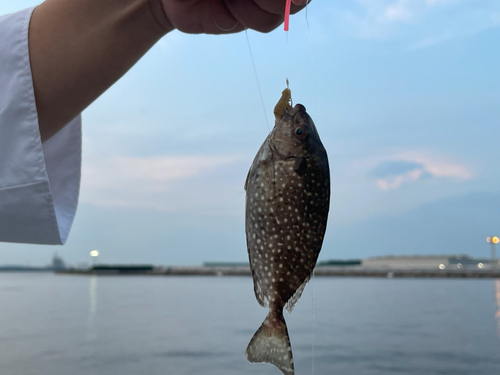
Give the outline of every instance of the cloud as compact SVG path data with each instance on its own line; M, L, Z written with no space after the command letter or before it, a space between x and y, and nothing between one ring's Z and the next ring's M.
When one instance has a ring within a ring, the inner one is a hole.
M448 33L443 33L445 34L425 38L417 42L410 44L407 49L410 50L415 50L429 47L443 43L448 40L452 38L452 35Z
M417 152L407 152L393 156L390 160L383 161L370 171L370 175L376 178L376 184L382 190L390 190L399 188L401 185L432 178L454 178L462 181L471 179L473 175L471 171L464 165L446 160L442 157L425 155Z
M458 2L457 0L399 0L391 4L386 7L384 14L385 19L389 21L410 21L432 10L432 8L436 6L447 5Z
M473 35L490 28L500 27L500 2L496 1L438 0L358 0L356 6L342 8L337 5L332 5L332 17L338 28L343 32L355 38L370 39L397 39L409 42L408 50L415 50L440 44L454 38Z
M400 0L395 3L388 6L385 10L384 14L384 18L389 21L408 21L412 19L414 15L415 11L413 8L414 1L404 0Z
M82 185L80 202L102 207L113 207L150 209L164 211L198 210L203 211L228 211L238 197L237 193L229 191L237 186L236 192L243 191L243 171L235 178L231 170L243 160L235 155L211 156L172 156L134 157L119 155L114 155L108 157L85 160L82 169Z
M391 176L402 174L409 172L414 170L423 168L423 165L420 163L410 162L399 160L394 161L385 161L381 163L371 171L371 175L378 178L385 178Z

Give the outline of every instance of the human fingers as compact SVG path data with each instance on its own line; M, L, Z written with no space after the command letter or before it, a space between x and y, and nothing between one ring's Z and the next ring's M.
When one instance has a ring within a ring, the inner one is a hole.
M283 22L283 11L276 13L277 9L274 5L268 6L264 10L255 0L226 0L225 2L227 7L234 17L245 27L266 33L272 31ZM283 5L283 0L280 1ZM271 2L276 4L276 1Z
M311 1L312 0L292 0L292 4L293 3L297 5L305 5Z
M305 8L305 6L311 2L313 0L292 0L291 7L291 14L294 14Z
M270 13L279 14L285 14L285 0L253 0L257 5L264 10ZM291 14L295 14L304 8L308 1L306 0L292 0L291 9Z

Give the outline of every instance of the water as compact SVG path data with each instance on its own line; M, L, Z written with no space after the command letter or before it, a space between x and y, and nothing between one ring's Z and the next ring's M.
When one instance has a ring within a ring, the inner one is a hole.
M279 371L270 365L248 364L244 356L246 345L265 317L267 311L258 305L254 297L251 279L244 277L120 277L58 276L50 274L16 274L0 273L0 375L91 375L212 374L216 375L243 374L279 375ZM298 375L313 373L312 353L314 343L314 373L347 375L428 374L500 374L500 280L325 278L316 277L313 288L308 287L292 314L286 316Z

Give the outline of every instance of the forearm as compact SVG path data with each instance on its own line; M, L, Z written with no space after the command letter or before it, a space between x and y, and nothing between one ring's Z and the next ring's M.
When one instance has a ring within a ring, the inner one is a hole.
M173 29L164 16L159 1L141 0L47 0L36 8L31 20L29 35L30 60L33 78L36 104L42 141L49 139L67 123L82 111L122 76L166 33Z

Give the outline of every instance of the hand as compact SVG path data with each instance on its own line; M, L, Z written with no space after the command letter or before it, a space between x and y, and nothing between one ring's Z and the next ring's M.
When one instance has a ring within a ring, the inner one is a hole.
M156 17L166 29L170 30L174 28L186 33L226 34L239 32L248 28L263 32L271 32L283 22L285 9L285 0L154 0L161 3L163 10L163 14ZM306 6L307 0L292 0L291 14L295 14ZM160 8L153 5L153 9Z
M248 28L267 33L283 23L286 0L56 0L46 0L35 9L30 23L29 36L30 62L41 138L43 142L55 134L113 84L145 54L164 35L175 28L186 33L226 34L239 32ZM291 13L295 13L304 8L307 0L292 0Z

